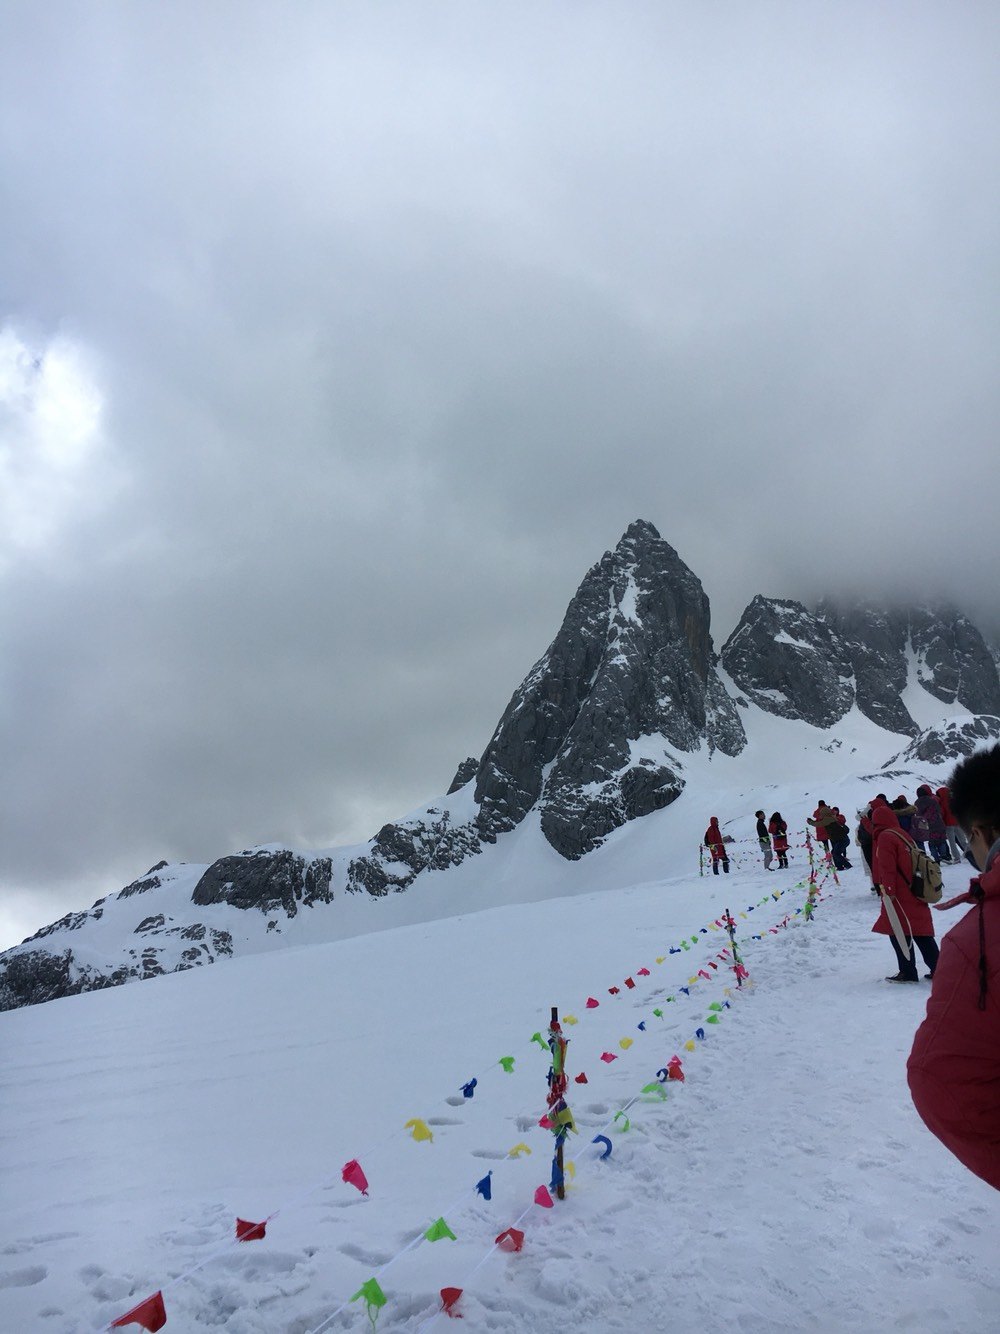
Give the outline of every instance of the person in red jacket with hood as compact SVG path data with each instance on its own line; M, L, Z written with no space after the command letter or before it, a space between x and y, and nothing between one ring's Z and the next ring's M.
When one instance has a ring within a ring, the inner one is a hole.
M929 905L911 893L912 863L910 850L914 841L900 827L896 814L888 805L873 806L871 816L874 838L873 877L882 897L880 914L871 931L888 935L897 958L898 972L885 980L895 982L918 982L918 976L913 947L915 942L929 970L928 976L933 977L938 958L938 949ZM904 937L905 947L897 938L897 928Z
M723 836L718 823L718 817L711 817L710 824L704 835L703 843L710 849L712 860L712 870L715 875L719 875L719 865L721 861L725 873L729 874L729 860Z
M960 761L949 782L953 813L968 838L970 851L984 873L971 881L968 893L936 906L943 910L964 902L975 906L944 937L926 1016L916 1035L907 1066L909 1086L915 1107L930 1131L971 1171L1000 1191L1000 745Z

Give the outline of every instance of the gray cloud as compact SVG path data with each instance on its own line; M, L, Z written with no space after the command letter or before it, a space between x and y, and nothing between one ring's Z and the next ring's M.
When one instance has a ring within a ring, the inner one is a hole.
M1 541L4 885L17 925L37 924L167 857L197 860L271 838L316 845L361 836L444 787L459 759L482 748L513 687L549 640L582 573L637 515L652 519L706 584L720 642L752 594L954 596L998 630L992 478L997 412L997 8L986 4L520 5L221 4L7 4L0 55L1 322L40 356L74 346L104 402L99 437L74 471L40 460L37 404L18 398L2 419L5 481L48 515L44 537Z

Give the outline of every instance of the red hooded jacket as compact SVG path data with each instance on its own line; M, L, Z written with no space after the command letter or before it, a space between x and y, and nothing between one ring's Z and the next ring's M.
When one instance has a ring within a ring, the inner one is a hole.
M952 812L950 805L950 795L947 787L941 787L936 791L936 795L944 823L946 827L953 826L957 826L957 821Z
M704 836L704 843L711 851L714 858L725 857L724 837L718 824L717 818L713 818Z
M907 1066L911 1097L924 1123L967 1168L1000 1191L1000 857L977 881L983 899L944 936L925 1018L917 1032Z
M874 845L872 871L874 883L888 892L905 931L909 936L934 936L933 920L929 905L924 901L915 897L909 889L912 871L911 855L909 849L913 841L900 827L895 812L885 805L879 805L872 810ZM892 929L883 903L878 918L872 929L877 934L892 935Z

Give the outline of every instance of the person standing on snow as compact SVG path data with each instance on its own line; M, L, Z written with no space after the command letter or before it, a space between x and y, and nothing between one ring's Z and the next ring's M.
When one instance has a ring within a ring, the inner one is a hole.
M929 855L936 860L940 861L942 854L947 855L947 841L945 833L945 826L940 807L928 784L923 784L918 789L915 803L916 813L913 818L912 835L922 849L925 841L928 845Z
M756 831L760 847L764 857L764 869L768 871L772 869L771 863L773 858L772 846L768 828L765 822L765 815L763 810L757 810L756 815Z
M850 831L846 819L837 807L831 808L837 823L829 825L831 851L834 861L834 865L837 870L851 869L851 864L847 855L850 842Z
M720 860L725 874L729 874L729 860L725 845L724 839L718 824L718 817L712 817L703 839L705 845L711 852L713 874L718 875Z
M967 855L968 841L955 816L951 807L949 790L947 786L937 788L936 795L944 823L946 836L949 846L950 859L954 862L959 862L963 855Z
M807 824L812 825L815 830L817 840L821 843L824 857L830 852L831 827L837 823L836 818L832 810L821 798L812 817L807 817Z
M970 853L984 873L971 881L968 892L936 907L946 909L965 903L976 905L945 935L925 1018L916 1035L907 1065L909 1088L916 1109L930 1131L972 1172L1000 1191L1000 746L995 745L958 763L950 779L951 808L968 839Z
M911 892L912 864L910 849L914 841L900 827L894 811L886 803L872 808L874 847L873 876L881 896L880 914L871 931L888 936L897 958L898 972L885 980L895 982L918 982L918 976L913 947L915 941L929 971L927 977L933 977L938 958L938 947L934 937L933 920L929 905ZM897 938L897 929L902 934L906 947L905 952Z
M788 869L788 850L787 825L779 812L774 812L768 825L768 830L773 840L774 851L778 857L778 869Z

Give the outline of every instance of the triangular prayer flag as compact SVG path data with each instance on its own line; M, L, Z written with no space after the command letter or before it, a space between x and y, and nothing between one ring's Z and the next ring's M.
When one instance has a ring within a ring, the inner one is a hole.
M534 1202L541 1207L546 1208L552 1208L554 1203L548 1189L545 1185L540 1185L536 1190L534 1194Z
M162 1292L158 1290L151 1296L111 1323L110 1328L119 1328L131 1324L137 1324L153 1334L163 1328L167 1321Z
M703 1028L700 1027L695 1030L695 1037L699 1040L705 1040L705 1032Z
M708 1016L706 1022L712 1024L719 1024L719 1018L718 1014L713 1014Z
M524 1232L515 1228L509 1228L496 1237L495 1244L501 1249L513 1252L521 1252L524 1241Z
M544 1129L554 1129L554 1124L546 1113L539 1120L538 1125Z
M433 1141L433 1135L429 1128L423 1120L415 1118L406 1122L404 1128L411 1129L412 1137L415 1141Z
M461 1091L466 1099L470 1099L474 1096L474 1092L478 1082L476 1078L473 1078L465 1084L462 1087Z
M674 1055L667 1064L667 1073L669 1078L676 1081L685 1082L685 1077L682 1067L682 1062L678 1056Z
M605 1146L603 1152L599 1155L602 1160L608 1158L612 1152L612 1143L610 1139L603 1135L598 1135L593 1138L592 1143Z
M254 1223L238 1218L236 1218L236 1239L241 1242L246 1242L264 1239L266 1228L266 1222Z
M631 977L627 977L625 980L625 986L629 989L634 989L636 985L635 980Z
M491 1182L492 1170L476 1184L475 1190L486 1200L491 1200Z
M639 1031L645 1031L646 1027L646 1021L641 1021L637 1026Z
M614 1122L618 1122L621 1118L623 1132L627 1132L630 1128L630 1120L625 1113L624 1110L618 1110L613 1118Z
M442 1217L439 1217L427 1230L424 1235L425 1239L430 1242L434 1242L441 1239L447 1239L456 1240L456 1237Z
M663 1013L662 1009L656 1008L652 1011L654 1016L662 1018L663 1017Z
M637 970L637 976L650 976L650 970L644 967Z
M363 1195L367 1195L368 1187L368 1181L359 1163L353 1159L342 1167L342 1179L346 1184L350 1184L359 1190Z
M618 1058L615 1054L608 1052L603 1052L600 1059L606 1063L610 1063Z
M655 960L656 964L662 964L665 960L666 956L657 956Z
M581 1084L586 1084L589 1082L585 1073L581 1071L575 1078L574 1082Z
M520 1157L522 1153L530 1156L532 1151L528 1145L523 1142L518 1142L509 1152L508 1156L515 1158Z
M563 1023L570 1025L576 1025L578 1021L577 1017L568 1014L563 1017Z
M541 1032L535 1032L531 1038L531 1042L539 1045L543 1051L548 1052L548 1045L542 1037Z
M586 1008L597 1008L599 1005L599 1001L592 997L589 997L586 1002Z
M649 1095L653 1095L662 1100L666 1098L666 1093L660 1084L654 1081L642 1088L641 1093Z
M628 1037L624 1037L619 1040L619 1045L623 1050L627 1050L633 1044L634 1040Z
M692 1040L688 1040L684 1045L684 1049L690 1051L694 1051L696 1047L696 1043Z
M721 1011L723 1008L722 1002L715 1001L710 1004L708 1008L713 1011Z
M456 1312L453 1308L462 1295L463 1289L456 1287L445 1287L440 1290L442 1304L442 1308L446 1314L454 1318L462 1318L461 1313Z
M620 994L620 990L617 986L613 986L608 989L609 990L609 994L614 995Z
M379 1308L387 1304L387 1299L376 1279L373 1277L365 1282L356 1294L351 1298L351 1302L361 1299L365 1301L368 1317L374 1328Z
M498 1062L506 1073L512 1073L514 1068L515 1058L512 1056L502 1056Z

